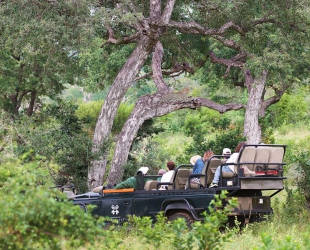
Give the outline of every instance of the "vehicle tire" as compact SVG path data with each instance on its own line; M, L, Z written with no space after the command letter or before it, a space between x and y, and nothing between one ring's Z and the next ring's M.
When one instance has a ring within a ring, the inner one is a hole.
M171 222L179 218L183 218L185 221L188 227L191 228L191 226L194 222L195 221L193 217L189 213L185 212L178 212L172 215L168 218L168 221L172 221Z

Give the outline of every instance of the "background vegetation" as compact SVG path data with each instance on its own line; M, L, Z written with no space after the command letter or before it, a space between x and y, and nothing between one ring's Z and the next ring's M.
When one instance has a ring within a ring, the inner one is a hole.
M296 58L278 66L276 60L271 60L267 68L280 69L275 79L281 79L284 74L290 79L290 90L282 96L281 101L267 109L265 116L261 120L263 143L287 144L285 174L288 178L285 183L285 190L271 199L274 213L266 222L249 225L241 231L238 227L222 230L225 220L225 211L211 211L204 223L196 223L190 231L185 226L184 221L178 220L173 223L166 223L163 217L159 215L158 222L154 226L149 218L130 218L128 223L121 227L115 226L107 228L102 218L94 218L66 200L55 186L73 184L79 194L87 191L87 173L92 161L98 158L105 148L109 148L108 168L111 162L116 140L138 97L154 92L155 87L152 81L145 80L134 82L127 92L118 110L109 139L96 154L92 152L92 140L98 116L110 85L132 50L132 45L119 46L115 49L108 47L101 48L102 39L92 35L90 22L81 17L87 17L90 10L83 5L94 1L55 1L28 1L0 1L0 191L1 195L0 232L0 249L209 249L310 249L310 143L310 94L307 61L299 59L298 54L308 59L308 49L295 50ZM155 174L160 168L164 168L167 161L174 161L177 165L188 163L191 156L202 153L211 148L217 155L226 147L233 149L243 139L244 110L232 111L222 114L207 108L192 110L182 109L164 116L145 121L135 136L124 171L124 179L133 175L140 166L150 166L150 172ZM210 68L201 68L194 77L185 73L168 82L177 91L187 87L191 90L190 95L194 97L202 96L223 104L228 99L241 103L246 103L247 94L241 89L230 88L223 80L224 69L218 66L206 65ZM302 80L290 76L293 70L301 70ZM272 54L257 48L269 57L278 58L281 53ZM101 26L93 26L97 34L103 33ZM260 62L254 60L252 67L260 66ZM143 71L147 73L152 69L145 67ZM276 35L272 40L277 41Z

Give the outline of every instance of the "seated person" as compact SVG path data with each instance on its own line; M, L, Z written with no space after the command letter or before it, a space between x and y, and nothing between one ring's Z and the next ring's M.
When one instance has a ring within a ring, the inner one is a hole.
M202 157L199 155L194 155L196 156L192 156L190 159L190 163L193 165L195 165L196 161Z
M225 156L223 157L227 159L230 158L231 154L231 150L228 148L224 148L222 152L222 155Z
M113 188L115 189L119 189L132 188L136 188L137 186L137 176L133 176L118 184ZM137 175L140 172L146 175L149 169L148 167L142 167L137 171ZM150 179L147 178L144 178L144 182L145 182Z
M166 170L162 169L161 168L158 172L158 176L159 175L161 176L156 179L159 181L161 181L162 177L162 175L166 173Z
M214 155L214 152L211 150L209 150L205 152L203 157L198 159L197 160L194 165L193 170L193 174L201 174L204 167L205 163L210 157Z
M234 153L227 159L226 163L236 163L238 159L239 155L239 153L241 150L246 144L245 142L240 142L235 149L235 153ZM210 188L214 188L218 187L218 184L220 177L221 166L218 166L216 170L214 176L214 178L211 184L210 183ZM235 165L224 165L222 168L222 172L234 172L234 169Z
M174 172L175 167L175 163L171 161L167 162L167 170L169 171L164 174L163 175L161 179L161 182L170 182ZM167 189L168 187L167 185L163 185L159 188L162 190L163 189Z

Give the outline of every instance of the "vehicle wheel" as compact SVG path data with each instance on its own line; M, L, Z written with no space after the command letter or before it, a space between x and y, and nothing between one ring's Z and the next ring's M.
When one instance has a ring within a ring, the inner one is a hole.
M173 221L179 218L183 218L185 221L188 227L191 228L191 224L194 223L195 220L194 219L189 213L183 212L180 212L176 213L172 215L167 219L172 222Z

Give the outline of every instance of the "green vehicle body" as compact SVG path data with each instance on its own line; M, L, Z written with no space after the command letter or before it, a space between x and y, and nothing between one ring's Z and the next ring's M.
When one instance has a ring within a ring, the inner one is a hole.
M229 219L234 221L236 217L243 223L254 222L264 220L266 216L272 214L271 197L277 194L284 188L283 181L287 178L283 176L283 159L285 151L285 145L247 145L240 154L238 162L235 165L236 172L229 176L222 175L219 183L219 187L215 188L208 188L212 171L210 162L206 164L203 174L198 176L201 180L202 185L191 186L191 178L197 177L197 175L189 175L181 187L177 185L178 177L177 173L183 169L189 170L194 166L185 164L178 166L175 174L171 182L167 183L169 189L159 190L160 184L155 181L158 176L153 176L147 175L147 179L154 179L156 186L146 190L146 185L143 184L146 177L141 173L137 174L138 183L136 188L115 190L108 186L102 188L99 193L90 192L73 197L73 203L80 206L87 212L87 205L96 205L92 212L93 214L110 218L122 223L128 219L128 215L143 216L150 216L155 222L157 213L162 212L168 219L172 220L181 217L185 218L189 224L195 221L202 221L204 217L203 213L208 210L210 203L214 198L214 194L220 194L222 190L227 190L227 199L234 197L238 200L238 204L234 211L229 214ZM255 176L245 176L241 169L246 166L254 172ZM252 157L253 161L247 161ZM273 159L278 159L277 163Z

